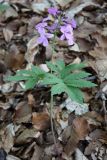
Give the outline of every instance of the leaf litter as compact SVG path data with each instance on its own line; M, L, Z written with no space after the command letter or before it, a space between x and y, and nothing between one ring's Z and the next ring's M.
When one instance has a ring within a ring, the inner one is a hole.
M107 160L107 151L106 147L107 143L107 107L106 109L107 85L107 52L107 37L107 24L106 1L102 0L78 0L74 1L70 0L61 0L49 1L51 0L40 1L36 0L30 1L25 0L21 1L15 0L10 1L0 1L0 3L8 4L8 8L0 14L0 123L0 160L40 160L44 159L48 160L78 160L82 159L87 160L98 160L96 159ZM68 48L66 43L61 41L58 38L56 41L57 45L56 50L57 54L55 54L54 59L64 59L66 64L73 63L79 63L83 61L89 65L84 69L92 74L91 80L97 83L98 87L95 89L83 89L85 103L81 105L74 101L69 100L65 94L56 95L54 101L53 116L55 136L57 142L55 147L51 129L50 105L50 89L46 86L41 86L35 87L31 90L25 91L20 87L23 86L23 82L18 83L12 82L7 83L4 79L10 75L14 75L17 70L28 68L33 63L41 66L41 68L48 72L48 67L43 63L47 60L50 60L52 55L52 50L51 45L45 48L37 44L37 36L35 32L35 25L45 16L47 9L51 6L60 8L66 16L70 18L74 17L77 23L77 27L74 32L75 42L74 46Z

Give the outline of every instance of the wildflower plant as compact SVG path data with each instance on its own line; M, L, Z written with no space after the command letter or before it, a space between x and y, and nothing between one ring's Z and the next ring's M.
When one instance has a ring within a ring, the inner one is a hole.
M81 88L88 87L88 88L96 86L96 84L86 80L86 76L87 78L91 74L81 70L86 66L84 63L77 64L73 64L65 65L65 64L63 60L58 60L55 62L46 62L47 65L50 70L48 73L44 71L38 66L34 66L33 64L30 70L23 70L17 71L16 75L8 77L9 82L10 81L25 81L25 88L27 89L31 89L39 83L43 85L49 85L51 89L51 96L65 92L72 99L80 103L83 103L83 93L81 92ZM35 27L38 33L38 38L37 40L38 44L42 44L45 48L49 43L53 45L55 45L55 37L59 37L61 41L66 40L69 46L74 44L74 36L73 31L76 27L76 22L74 19L70 19L67 17L60 11L56 8L49 8L48 11L48 16L44 18L43 18L42 22L38 23Z

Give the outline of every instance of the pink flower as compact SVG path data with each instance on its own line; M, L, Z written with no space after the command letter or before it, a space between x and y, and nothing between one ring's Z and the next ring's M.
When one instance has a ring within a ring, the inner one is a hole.
M67 40L67 41L69 45L73 45L74 43L73 30L73 29L70 24L66 24L68 25L62 26L61 27L60 31L63 33L60 38L62 40L68 39Z

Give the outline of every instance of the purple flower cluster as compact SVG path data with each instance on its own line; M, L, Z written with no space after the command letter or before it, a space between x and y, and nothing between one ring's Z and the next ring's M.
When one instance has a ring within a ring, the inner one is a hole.
M50 39L52 39L57 32L59 37L60 34L60 40L67 40L68 44L69 45L73 45L74 43L73 29L77 28L76 27L76 21L73 19L71 20L65 17L61 16L61 12L56 8L52 8L54 7L48 9L48 11L49 15L53 16L53 19L49 18L51 17L49 16L43 19L41 23L37 24L36 27L35 27L40 35L40 37L38 39L38 44L43 44L44 47L48 46L49 40ZM54 18L54 22L53 20ZM60 18L60 22L59 20Z

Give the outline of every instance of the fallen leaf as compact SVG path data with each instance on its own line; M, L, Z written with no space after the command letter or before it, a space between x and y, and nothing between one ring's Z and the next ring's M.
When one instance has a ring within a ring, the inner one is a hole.
M22 102L18 103L15 109L16 109L15 112L14 117L14 121L18 123L26 122L24 123L26 123L30 121L31 119L31 114L32 110L31 105L30 107L26 101L20 101Z
M69 139L68 139L67 143L64 148L64 150L66 154L68 157L73 153L76 148L79 141L84 139L84 138L89 132L89 126L87 120L81 117L78 117L73 120L72 129L69 130L71 130L71 134ZM69 131L67 136L68 137L69 135Z
M93 50L89 51L89 54L96 59L94 61L92 60L89 61L89 63L96 72L98 75L98 76L100 79L102 81L106 79L107 79L107 62L106 64L107 56L107 44L106 46L107 42L107 38L98 33L93 33L95 34L92 34L93 39L96 39L97 42Z
M46 147L45 149L45 153L50 156L54 156L52 155L56 156L61 155L63 149L61 144L59 143L57 143L56 146L54 144L49 146L50 147Z
M38 52L38 48L37 37L36 36L34 37L28 42L27 47L27 51L25 55L25 59L30 63L34 61L34 58L35 56Z
M62 7L64 7L68 5L70 3L74 1L72 0L65 0L67 1L63 0L54 0Z
M14 10L16 9L12 9L14 8L10 6L6 9L5 14L5 18L7 19L11 17L17 18L18 17L18 13Z
M33 156L32 156L31 160L35 160L36 157L36 160L40 160L41 157L43 153L43 149L41 148L36 144L35 144Z
M15 135L14 126L12 123L10 124L6 127L3 137L2 135L2 144L3 142L2 146L8 154L9 150L10 151L14 144L14 137Z
M13 36L13 31L8 29L9 28L3 28L3 34L6 42L10 42Z
M29 129L25 128L24 129L15 139L15 144L22 144L27 143L31 141L31 139L35 138L37 132L35 128L31 129L33 128Z
M89 131L89 127L88 123L86 119L82 117L78 117L74 119L73 124L73 128L74 128L76 133L77 133L79 139L81 140L87 135Z
M50 7L50 3L46 0L42 0L39 2L35 2L35 1L32 3L32 7L33 11L41 14L43 12Z
M81 4L80 4L75 7L70 9L66 12L66 16L70 18L73 18L76 14L80 13L83 9L89 6L94 6L99 8L100 6L100 5L96 3L91 0L84 0L86 1L82 1Z
M32 115L32 123L35 128L39 131L43 131L49 128L50 126L50 118L48 114L43 112L39 113L34 112Z
M24 62L24 54L22 53L21 52L18 48L18 45L17 47L14 43L12 46L11 44L9 51L6 55L4 61L7 67L8 68L13 70L20 69L22 66Z

